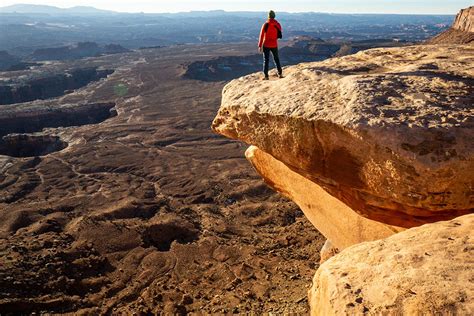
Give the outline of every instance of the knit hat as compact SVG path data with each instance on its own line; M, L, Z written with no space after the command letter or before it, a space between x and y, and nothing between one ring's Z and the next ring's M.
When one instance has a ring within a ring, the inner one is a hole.
M274 19L276 16L275 12L272 10L270 10L268 14L268 16L270 19Z

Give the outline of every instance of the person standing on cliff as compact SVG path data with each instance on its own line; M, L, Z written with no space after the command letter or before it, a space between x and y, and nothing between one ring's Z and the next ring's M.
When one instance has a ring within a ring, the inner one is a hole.
M270 52L271 52L278 71L279 78L283 78L282 69L279 58L278 47L278 39L282 39L282 28L279 22L275 18L276 16L274 11L270 9L268 16L269 19L263 24L260 35L258 44L259 52L263 53L264 59L264 64L263 68L264 76L264 80L269 80L268 70L269 72L269 66Z

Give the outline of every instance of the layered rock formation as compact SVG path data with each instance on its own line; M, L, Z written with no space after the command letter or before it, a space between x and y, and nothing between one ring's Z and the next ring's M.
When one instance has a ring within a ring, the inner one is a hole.
M456 17L455 21L452 28L462 31L469 32L474 32L474 6L464 9L462 9Z
M96 57L102 54L110 54L125 53L131 51L119 45L115 44L109 44L102 47L94 42L80 42L73 46L67 46L48 48L43 48L35 50L30 56L30 59L38 61L51 60L71 60L84 58L89 57Z
M213 123L213 129L220 134L252 144L286 165L290 169L314 183L364 217L387 224L406 228L456 217L473 211L474 203L472 187L474 177L473 140L474 62L474 48L465 46L439 47L414 46L405 48L375 49L349 56L317 63L302 64L285 69L286 78L278 81L262 82L257 74L233 81L224 88L222 105ZM277 180L259 170L269 183ZM311 212L319 212L318 208L311 208Z
M461 10L458 14L451 28L435 37L429 41L429 43L436 44L461 44L474 43L474 6Z
M114 102L102 102L99 103L65 104L58 106L49 106L44 104L36 106L10 106L7 110L6 106L0 114L0 137L6 135L14 133L28 133L39 132L45 128L76 126L99 123L107 119L117 115Z
M343 251L320 266L313 280L313 288L308 292L312 315L357 315L367 312L374 315L415 315L419 314L430 315L472 315L474 311L474 262L473 258L474 240L472 233L474 229L474 215L470 214L450 221L426 225L414 228L382 240L355 245Z
M39 99L46 99L64 95L68 91L74 90L85 86L92 82L105 78L114 72L114 70L108 69L99 69L94 67L71 69L64 73L49 74L23 81L24 80L11 84L10 83L4 84L0 83L0 105L28 102Z
M360 242L368 240L373 240L389 236L404 229L388 225L371 220L359 215L345 204L325 191L322 187L305 177L295 172L283 163L253 145L246 152L246 157L253 165L271 187L280 192L298 204L307 217L330 242L332 246L326 245L329 255L321 255L323 261L339 250Z
M4 155L12 157L33 157L46 155L53 152L59 151L67 147L69 145L56 136L44 135L13 134L5 136L0 139L0 155Z

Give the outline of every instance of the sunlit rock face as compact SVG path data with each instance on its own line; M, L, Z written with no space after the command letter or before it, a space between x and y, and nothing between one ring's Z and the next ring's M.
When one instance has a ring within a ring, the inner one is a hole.
M262 81L259 74L250 75L231 82L224 88L221 108L211 127L218 133L254 145L299 175L312 182L363 217L392 226L409 228L427 223L450 219L472 212L474 207L473 181L474 177L474 128L474 48L470 46L424 46L367 50L354 55L313 63L302 64L284 69L285 79Z
M434 44L474 44L474 6L461 10L456 17L452 27L431 39L427 42Z
M473 259L474 241L472 233L474 226L474 215L470 214L449 221L429 224L413 228L382 240L358 244L343 251L320 266L313 279L313 285L308 294L312 315L358 315L362 314L377 315L471 315L474 311L474 286L472 281L474 277L474 264Z
M452 27L452 28L463 31L470 32L474 32L474 6L471 6L471 7L464 9L461 10L456 17L455 21Z
M404 229L368 219L355 212L343 202L332 196L316 183L295 172L278 160L252 145L246 152L247 158L262 177L266 183L298 204L312 224L330 241L326 243L326 248L321 251L321 262L334 255L337 251L358 243L387 237Z

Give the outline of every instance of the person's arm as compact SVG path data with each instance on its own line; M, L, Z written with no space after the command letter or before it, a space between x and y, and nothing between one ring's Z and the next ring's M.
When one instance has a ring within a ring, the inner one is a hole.
M259 40L258 46L260 53L262 50L263 42L265 34L265 27L266 23L264 23L261 29Z

